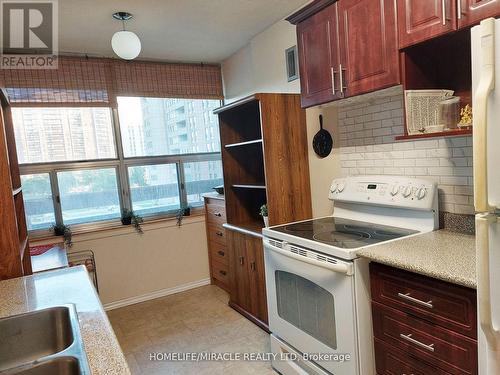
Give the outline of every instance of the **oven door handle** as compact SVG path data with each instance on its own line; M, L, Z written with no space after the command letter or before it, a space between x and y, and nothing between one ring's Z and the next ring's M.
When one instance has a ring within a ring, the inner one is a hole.
M353 266L350 264L336 263L336 264L323 261L316 260L308 257L296 254L290 251L279 248L265 241L265 247L270 250L290 258L303 262L316 266L331 270L332 271L345 274L349 276L353 275Z

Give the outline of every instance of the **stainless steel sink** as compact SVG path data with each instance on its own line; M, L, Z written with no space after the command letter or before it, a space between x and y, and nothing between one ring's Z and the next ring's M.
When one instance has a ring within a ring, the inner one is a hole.
M19 367L11 370L5 373L11 375L77 375L81 374L78 359L74 357L58 357L53 359L48 360L37 363Z
M32 375L45 374L63 375L76 374L86 375L90 373L80 334L76 310L74 305L62 305L0 319L0 374L28 374Z

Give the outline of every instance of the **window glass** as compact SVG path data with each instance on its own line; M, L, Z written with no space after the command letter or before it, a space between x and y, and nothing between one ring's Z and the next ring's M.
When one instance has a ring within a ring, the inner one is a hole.
M213 192L213 187L223 184L222 164L220 160L215 161L208 161L184 163L184 175L185 177L187 197L188 204L192 206L201 206L203 202L202 194L209 192Z
M67 225L93 222L118 218L121 216L119 195L117 184L116 169L112 168L103 168L105 169L82 170L57 172L63 221Z
M74 108L19 108L12 108L13 121L19 164L103 159L116 158L116 153L110 108L92 108L88 107Z
M131 194L132 207L133 211L144 216L151 215L180 209L180 204L178 178L176 164L157 164L159 165L135 166L128 168L129 182Z
M211 112L220 105L220 100L195 99L118 97L118 109L123 147L125 157L131 157L188 154L212 152L220 152L220 145L218 127L218 117Z
M49 174L45 173L41 174L21 175L21 181L23 189L23 196L28 230L34 230L47 229L52 226L55 222L54 208Z

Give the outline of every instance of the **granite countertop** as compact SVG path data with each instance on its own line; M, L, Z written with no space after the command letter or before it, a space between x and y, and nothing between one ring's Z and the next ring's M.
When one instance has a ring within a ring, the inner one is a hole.
M225 200L225 195L223 194L219 194L216 192L211 192L209 193L205 193L201 195L204 197L210 198L214 199Z
M40 273L29 276L6 280L0 282L0 318L58 305L71 303L75 304L77 312L84 347L92 374L97 375L113 374L120 375L130 375L130 370L106 314L94 289L84 266L63 269Z
M358 252L359 255L373 261L438 279L471 288L476 288L476 260L475 237L471 235L463 234L445 230L440 230L426 233L366 248Z

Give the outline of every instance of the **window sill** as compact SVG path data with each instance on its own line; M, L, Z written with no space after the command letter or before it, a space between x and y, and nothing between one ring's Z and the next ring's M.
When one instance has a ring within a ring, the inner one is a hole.
M83 236L87 237L88 235L97 234L100 236L107 236L114 232L120 231L120 234L127 234L134 233L135 229L133 225L124 225L119 221L112 221L114 222L103 223L96 227L84 226L72 229L73 241L78 242L78 237ZM162 216L164 217L145 218L141 226L144 231L156 229L160 227L169 226L175 222L177 222L177 218L174 216ZM63 242L63 237L50 234L45 233L37 235L30 235L29 240L30 244L35 244L39 245L57 242ZM191 208L191 215L183 217L183 224L186 220L189 224L194 218L194 222L199 222L199 219L205 217L205 211L203 207L199 207L195 208Z

